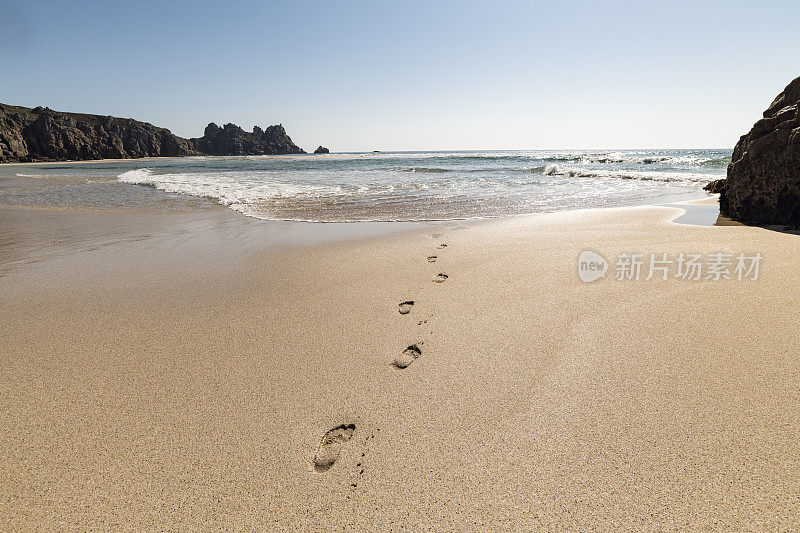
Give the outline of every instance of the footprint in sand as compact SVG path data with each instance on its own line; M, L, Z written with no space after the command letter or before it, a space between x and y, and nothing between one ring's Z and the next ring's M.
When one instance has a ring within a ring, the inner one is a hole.
M404 369L407 367L418 358L419 358L422 352L418 346L415 344L409 346L400 354L396 357L392 364L396 369Z
M314 458L314 469L318 472L325 472L331 468L338 458L342 447L346 442L350 440L355 431L355 424L344 424L330 430L324 435Z
M442 283L450 277L446 274L441 273L434 277L433 281L436 283Z
M448 245L445 243L440 243L437 247L438 249L442 249L447 248Z
M427 261L430 263L434 263L437 259L437 257L436 255L432 255L427 257Z
M405 301L399 304L399 313L403 315L408 314L409 314L414 304L414 301Z

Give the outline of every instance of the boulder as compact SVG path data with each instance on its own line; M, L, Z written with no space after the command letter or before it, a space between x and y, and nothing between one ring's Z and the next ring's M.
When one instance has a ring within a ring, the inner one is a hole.
M702 188L712 194L717 194L721 193L724 187L725 183L725 179L715 180L710 182Z
M724 183L720 185L720 211L724 216L747 223L763 225L771 224L794 226L800 225L800 78L796 78L776 98L748 133L741 137L734 150Z

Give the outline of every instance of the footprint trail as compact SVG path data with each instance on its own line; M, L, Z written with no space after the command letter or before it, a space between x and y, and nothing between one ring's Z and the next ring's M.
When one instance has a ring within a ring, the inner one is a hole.
M314 468L317 472L322 473L328 471L334 464L338 458L342 448L351 438L355 431L355 424L343 424L332 429L324 434L314 458Z
M421 356L422 352L418 345L414 344L407 347L402 353L398 355L392 363L393 367L399 370L407 368L412 363Z

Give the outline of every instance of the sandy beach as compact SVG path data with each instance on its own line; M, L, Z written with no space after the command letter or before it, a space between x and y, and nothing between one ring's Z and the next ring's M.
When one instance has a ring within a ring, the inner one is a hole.
M195 2L69 2L9 0L0 11L0 532L241 531L800 532L800 75L790 53L800 49L800 2L758 3L672 2L661 7L634 2Z
M2 209L4 274L0 278L0 383L0 528L7 530L291 529L479 529L792 530L800 527L800 309L796 289L800 236L752 227L705 227L673 224L681 209L657 206L566 212L473 223L421 224L344 239L332 225L292 225L291 231L222 209L158 215ZM610 259L621 253L758 252L764 257L758 280L689 281L680 279L582 282L576 274L576 256L588 248ZM44 249L50 226L69 234Z

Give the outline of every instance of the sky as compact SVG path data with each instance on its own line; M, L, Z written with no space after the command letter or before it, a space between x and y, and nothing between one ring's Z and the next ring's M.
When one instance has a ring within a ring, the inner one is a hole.
M246 128L282 123L297 144L310 151L322 143L333 151L488 149L629 148L732 148L785 86L800 73L800 3L796 1L653 2L553 1L396 1L152 2L0 0L0 103L134 118L165 127L184 137L200 136L208 122L233 122Z

